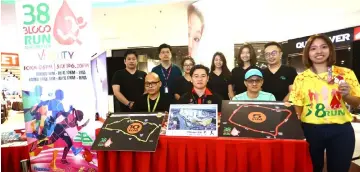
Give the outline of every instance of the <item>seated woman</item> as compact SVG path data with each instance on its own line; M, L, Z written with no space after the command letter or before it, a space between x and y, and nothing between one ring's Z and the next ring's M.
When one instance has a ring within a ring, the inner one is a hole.
M244 83L247 89L247 91L242 93L235 96L232 100L247 100L266 101L276 101L275 96L272 94L267 92L261 91L263 83L263 76L260 70L258 69L249 69L245 74L245 79Z

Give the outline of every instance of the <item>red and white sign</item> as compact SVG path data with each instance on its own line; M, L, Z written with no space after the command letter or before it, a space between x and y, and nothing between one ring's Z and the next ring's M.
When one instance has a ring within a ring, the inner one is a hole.
M354 29L354 41L360 40L360 26L355 28Z
M19 58L18 54L12 53L1 53L1 66L15 66L13 67L19 66Z

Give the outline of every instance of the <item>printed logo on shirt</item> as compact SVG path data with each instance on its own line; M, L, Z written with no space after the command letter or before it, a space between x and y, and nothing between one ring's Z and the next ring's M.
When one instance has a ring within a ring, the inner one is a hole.
M208 100L207 103L210 104L213 102L210 100Z
M319 118L322 118L330 116L345 116L345 111L342 109L326 109L324 104L322 103L317 103L315 106L315 108L314 115ZM307 107L308 107L308 111L306 115L307 116L311 115L313 113L312 106L313 106L312 104L308 104Z
M282 80L286 80L286 77L284 76L280 76L281 81Z

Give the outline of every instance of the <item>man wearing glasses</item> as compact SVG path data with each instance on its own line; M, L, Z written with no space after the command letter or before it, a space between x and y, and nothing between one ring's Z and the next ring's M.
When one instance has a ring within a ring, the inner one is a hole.
M152 69L152 72L154 72L159 75L162 85L160 89L161 92L173 97L174 95L174 82L176 78L182 76L182 73L180 68L176 65L171 62L172 57L171 46L166 44L161 44L158 48L159 56L161 63L160 65L156 66Z
M146 94L145 94L138 99L134 104L132 111L135 112L165 112L169 110L169 107L172 102L172 101L167 94L159 92L162 85L162 81L161 83L160 78L156 73L150 72L152 73L147 74L145 78L145 88Z
M282 49L280 44L276 42L270 42L264 45L265 51L265 58L267 62L268 66L267 68L263 69L262 73L263 73L264 84L263 85L263 91L271 93L274 95L277 101L288 101L290 87L293 83L294 80L297 75L296 69L292 67L283 65L281 63L281 58L283 54Z
M276 101L275 96L272 94L267 92L261 91L263 83L264 83L263 78L263 76L260 70L256 69L251 69L247 71L245 75L245 79L244 83L247 88L247 91L243 93L237 95L231 100L247 100L266 101Z

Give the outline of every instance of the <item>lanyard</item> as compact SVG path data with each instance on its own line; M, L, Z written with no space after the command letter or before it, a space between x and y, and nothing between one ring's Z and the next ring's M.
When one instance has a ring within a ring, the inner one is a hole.
M198 100L199 98L201 99L201 103L200 104L204 104L205 104L206 96L207 95L205 95L201 97L199 97L197 100L194 96L193 94L192 96L194 105L195 104L199 104L198 102Z
M165 86L167 86L167 82L169 78L172 68L172 65L171 65L169 70L168 71L166 76L165 74L166 70L165 72L163 67L161 67L161 70L165 80Z
M333 67L330 67L332 66L328 67L327 72L327 79L326 80L320 77L317 73L315 69L313 67L312 69L314 72L318 77L320 79L327 82L329 84L333 84L332 68Z
M155 112L155 110L158 104L160 97L160 92L158 96L156 99L156 101L153 108L152 112ZM151 112L150 103L150 99L148 94L147 98L148 112Z

